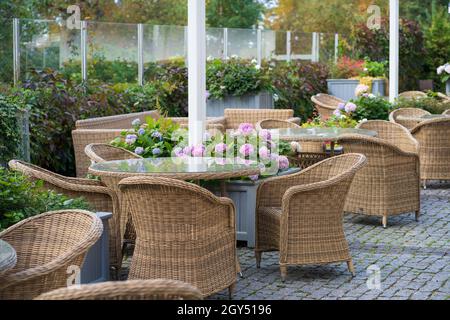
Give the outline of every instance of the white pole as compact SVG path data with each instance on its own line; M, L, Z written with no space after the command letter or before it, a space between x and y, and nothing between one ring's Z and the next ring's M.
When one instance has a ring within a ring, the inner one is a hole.
M188 60L189 92L189 145L198 145L203 143L206 115L206 33L205 0L188 0Z
M389 98L392 103L398 96L399 92L399 0L390 0L390 62L389 91Z
M14 18L13 21L13 69L14 73L13 76L14 82L14 86L18 86L20 79L20 67L21 69L20 62L20 21L18 18Z

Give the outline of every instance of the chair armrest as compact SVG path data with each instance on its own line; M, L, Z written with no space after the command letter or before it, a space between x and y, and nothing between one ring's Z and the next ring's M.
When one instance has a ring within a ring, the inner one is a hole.
M302 120L298 117L293 117L295 118L291 118L286 121L290 122L295 123L295 124L300 125L301 121Z

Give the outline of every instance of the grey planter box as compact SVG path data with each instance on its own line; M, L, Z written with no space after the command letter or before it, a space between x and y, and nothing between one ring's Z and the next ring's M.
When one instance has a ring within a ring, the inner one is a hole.
M446 82L446 95L450 96L450 80Z
M262 179L254 182L252 181L232 181L227 183L227 189L228 197L232 199L236 208L236 215L237 241L246 241L249 248L255 248L255 221L256 201L257 191L260 184L265 179ZM278 174L281 176L291 174L301 171L299 168L292 168Z
M105 282L110 280L109 251L109 233L108 220L112 217L111 213L100 212L96 214L103 221L103 234L94 246L91 247L87 254L83 265L81 269L81 284L87 284Z
M250 94L239 97L232 96L228 96L221 100L211 99L207 100L207 117L219 117L224 116L224 109L274 109L274 100L272 94L266 92L262 92L258 94Z
M355 98L355 91L356 87L360 84L359 80L341 79L327 79L328 87L328 92L332 95L337 97L345 101L348 101ZM372 87L372 93L376 95L385 96L385 79L377 79L373 80Z

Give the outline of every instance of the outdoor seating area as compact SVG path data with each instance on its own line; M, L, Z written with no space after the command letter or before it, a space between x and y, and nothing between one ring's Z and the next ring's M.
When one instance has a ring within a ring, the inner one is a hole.
M25 8L0 19L11 26L12 33L0 30L0 38L10 41L8 48L0 46L0 138L0 300L194 300L230 300L450 300L450 54L450 39L436 39L436 25L450 32L450 21L437 0L415 22L417 8L408 1L389 0L385 7L358 2L356 16L336 2L332 7L346 15L326 14L329 8L316 1L220 1L190 0L170 3L179 10L172 12L165 1L97 3L67 10L57 3L58 14L36 2L25 0ZM66 26L63 13L79 8L87 18ZM153 25L155 10L171 23L178 21L188 26ZM300 25L285 18L304 11L311 16ZM235 12L217 27L213 20ZM121 23L105 21L100 11ZM0 2L0 12L11 10ZM372 19L368 14L390 15Z

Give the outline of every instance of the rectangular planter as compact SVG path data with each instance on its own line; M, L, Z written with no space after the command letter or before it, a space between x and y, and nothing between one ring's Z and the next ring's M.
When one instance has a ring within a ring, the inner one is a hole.
M220 117L224 116L224 109L274 109L274 100L272 94L266 92L262 92L258 94L250 94L239 97L232 96L228 96L221 100L213 99L209 99L207 102L207 117Z
M450 80L446 82L446 95L449 96L450 96Z
M99 240L89 250L85 258L85 260L81 269L81 284L89 284L110 281L109 251L109 233L108 220L112 217L112 213L98 212L97 215L103 222L103 233Z
M328 87L328 92L332 95L337 97L345 101L348 101L352 99L356 98L355 93L356 88L360 84L359 80L345 79L327 79ZM385 96L385 79L374 79L372 85L372 93L376 95Z
M256 201L257 191L259 186L264 179L255 182L251 181L231 181L227 183L227 189L228 197L232 199L236 208L236 215L237 241L246 241L249 248L255 248L255 223ZM292 168L278 174L281 176L291 174L301 171L299 168Z

